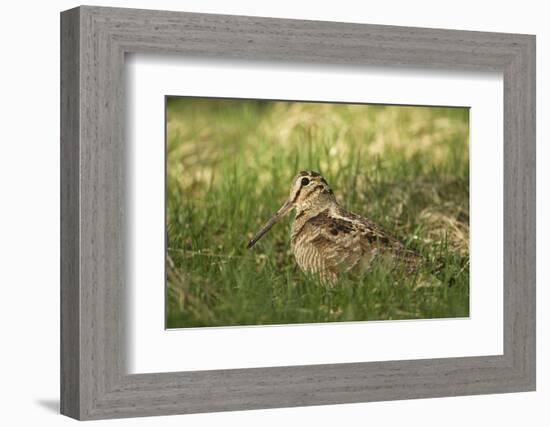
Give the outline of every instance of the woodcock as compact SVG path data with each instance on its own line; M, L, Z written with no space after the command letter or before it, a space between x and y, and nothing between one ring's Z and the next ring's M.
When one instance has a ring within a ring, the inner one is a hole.
M297 263L302 271L318 275L323 282L333 283L338 279L338 275L363 266L368 268L377 258L389 258L396 266L400 266L411 274L422 264L422 258L413 251L409 250L397 239L387 234L378 226L368 219L347 211L338 204L332 190L325 179L319 173L312 171L302 171L294 178L289 197L279 209L248 243L248 248L254 246L272 227L276 223L293 209L297 212L291 229L291 248Z

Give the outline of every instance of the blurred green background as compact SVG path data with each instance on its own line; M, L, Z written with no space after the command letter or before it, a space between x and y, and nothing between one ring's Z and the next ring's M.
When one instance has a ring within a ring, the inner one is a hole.
M168 97L166 106L167 156L167 256L166 323L168 328L187 327L425 318L466 317L469 312L469 110L465 108L444 108ZM360 279L343 278L333 287L325 287L299 271L290 250L289 233L293 214L277 225L251 250L246 249L246 242L280 206L288 195L292 178L301 170L317 170L326 178L342 206L375 222L426 257L428 271L440 264L440 286L420 286L409 277L377 267Z

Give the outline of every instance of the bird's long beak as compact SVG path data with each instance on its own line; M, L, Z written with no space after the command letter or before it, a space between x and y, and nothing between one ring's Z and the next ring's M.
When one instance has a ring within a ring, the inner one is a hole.
M247 244L247 248L250 248L256 244L258 240L259 240L271 229L273 225L283 217L291 210L292 206L292 202L288 199L282 206L265 224L255 235Z

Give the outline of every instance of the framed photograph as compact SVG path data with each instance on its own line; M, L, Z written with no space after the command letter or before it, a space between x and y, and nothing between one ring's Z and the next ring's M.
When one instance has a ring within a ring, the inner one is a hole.
M78 420L314 405L535 390L535 36L527 35L384 26L82 6L61 13L61 412Z

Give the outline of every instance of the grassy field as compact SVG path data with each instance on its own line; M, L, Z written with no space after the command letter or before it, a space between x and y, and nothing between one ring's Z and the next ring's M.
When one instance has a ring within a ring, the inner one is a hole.
M166 319L168 328L187 327L425 318L463 317L469 315L469 114L467 109L248 101L182 98L168 98L167 105L167 259ZM442 265L437 274L439 286L421 286L412 278L376 265L369 274L358 278L344 278L332 287L323 286L297 269L290 249L289 234L292 215L277 225L251 250L246 249L247 241L278 208L288 195L292 178L301 170L317 170L326 178L342 206L372 220L426 257L426 271Z

